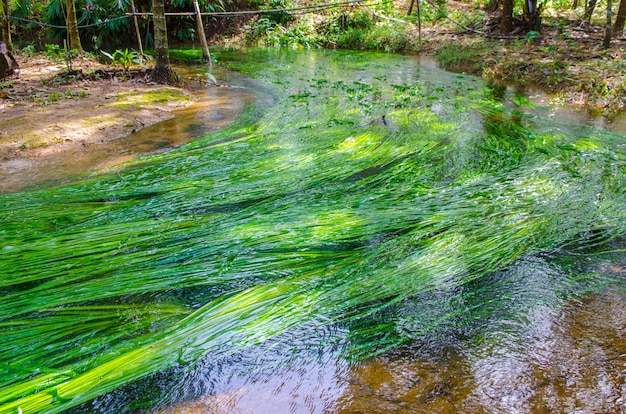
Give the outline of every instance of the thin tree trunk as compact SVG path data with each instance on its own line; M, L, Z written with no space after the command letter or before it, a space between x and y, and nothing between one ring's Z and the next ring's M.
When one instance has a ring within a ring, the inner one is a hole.
M134 0L130 0L131 12L133 13L133 17L136 34L138 44L139 52L143 59L144 53L143 48L140 31L139 29L138 20L136 14L136 10L134 2Z
M180 79L170 66L165 9L165 0L153 0L153 17L154 31L155 59L156 63L152 73L151 79L155 82L165 84L181 84Z
M597 3L597 0L589 0L584 13L583 16L583 20L589 23L593 14L595 7Z
M416 0L411 0L407 14L409 17L412 14L413 8Z
M613 37L616 37L620 35L624 28L624 25L626 21L626 0L621 0L619 6L617 13L616 19L614 24L612 32L613 32Z
M79 35L76 11L74 0L66 0L67 16L67 21L66 23L69 41L70 49L75 50L82 51L82 48Z
M540 7L537 0L525 0L525 4L524 6L525 10L525 14L526 20L530 28L530 30L537 31L537 32L541 31L541 26Z
M422 39L422 28L421 15L421 11L420 0L417 0L416 3L417 10L418 24L418 42L420 47L421 47Z
M12 45L10 29L10 22L7 17L9 14L8 0L3 0L0 4L0 23L1 29L0 33L1 37L0 40L4 41L6 47L8 51L12 51Z
M502 12L501 27L501 31L506 34L512 32L513 14L513 10L514 4L513 0L504 0L502 3Z
M605 30L605 34L603 43L603 47L606 49L610 48L611 41L612 35L612 0L607 0L606 23Z
M196 15L197 29L201 44L203 53L203 58L207 60L207 61L210 66L212 62L205 33L201 14L199 5L198 0L193 0L194 7Z

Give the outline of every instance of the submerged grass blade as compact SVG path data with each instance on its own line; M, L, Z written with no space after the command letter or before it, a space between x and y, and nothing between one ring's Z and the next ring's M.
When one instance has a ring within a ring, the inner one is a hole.
M174 151L131 162L113 173L61 188L4 195L0 204L1 281L0 325L10 333L0 341L0 412L58 412L89 400L128 383L180 364L190 364L209 353L219 355L238 351L309 323L334 323L349 327L354 348L367 355L407 339L397 324L410 325L393 310L409 299L433 290L450 290L471 284L527 255L558 248L594 245L626 233L626 154L614 135L588 129L570 136L555 135L553 124L515 114L489 96L477 80L452 77L441 83L423 81L411 58L368 56L356 60L341 54L298 54L265 52L256 59L276 58L286 63L251 73L278 97L275 104L252 123L248 117L223 130ZM235 55L224 55L221 60L246 73L254 69ZM439 321L454 317L455 312L445 312L432 320Z

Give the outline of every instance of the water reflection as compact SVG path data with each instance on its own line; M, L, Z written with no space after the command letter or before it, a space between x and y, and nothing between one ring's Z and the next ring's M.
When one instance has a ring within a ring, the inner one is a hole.
M346 363L337 347L320 347L314 352L309 348L290 349L284 345L261 354L241 356L205 369L205 375L195 376L198 383L212 378L213 383L204 389L204 395L153 412L158 414L235 413L487 413L622 413L626 402L626 293L621 286L608 287L601 293L584 295L555 306L561 299L558 291L547 285L545 276L533 276L528 262L521 261L506 276L517 281L508 287L513 289L508 300L510 307L498 310L514 316L508 320L502 320L497 312L475 324L475 330L460 332L446 327L431 335L373 358L351 364ZM606 278L623 278L626 274L624 263L607 262L599 265ZM537 269L540 274L550 267L545 263ZM344 333L336 330L335 339ZM517 278L515 272L524 274Z
M453 413L545 413L568 412L591 413L621 413L626 399L626 295L619 291L609 291L599 295L590 295L569 303L563 310L541 321L545 316L538 315L532 319L533 333L524 343L502 341L495 347L488 343L467 349L450 350L444 355L416 358L412 348L404 348L359 364L351 368L349 390L338 403L336 412Z

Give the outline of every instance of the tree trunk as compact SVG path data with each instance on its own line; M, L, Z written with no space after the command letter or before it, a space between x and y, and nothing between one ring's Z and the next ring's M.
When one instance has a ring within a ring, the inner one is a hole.
M589 0L587 6L583 15L583 20L587 22L589 24L596 5L597 4L597 0Z
M10 23L7 17L9 14L8 0L2 0L0 3L0 37L1 35L0 41L3 41L8 51L12 51L12 44L10 30Z
M611 41L612 35L612 0L607 0L606 22L605 31L605 35L603 43L603 47L606 49L610 48Z
M418 22L418 37L419 47L421 47L422 39L422 28L421 13L421 9L420 0L417 0L416 3Z
M13 74L15 70L19 69L19 65L11 53L7 48L4 42L0 41L0 80L4 79L5 77Z
M153 17L154 31L155 59L156 63L151 76L152 81L163 84L180 84L180 80L178 76L172 69L170 65L168 45L167 30L165 12L165 0L153 0Z
M501 29L502 33L510 33L514 27L512 27L513 21L513 12L514 0L504 0L502 3L502 10Z
M411 0L407 14L409 17L412 14L413 8L416 0Z
M77 50L82 53L82 48L79 35L75 4L73 0L66 0L67 16L67 20L66 24L69 41L69 45L71 50Z
M525 0L524 4L524 8L525 16L527 22L530 29L538 32L541 31L541 27L540 8L538 7L537 0Z
M489 0L486 4L485 6L485 10L488 12L495 12L500 9L501 1L502 0Z
M205 33L201 14L199 5L198 0L193 0L194 7L196 15L197 29L200 40L203 53L203 58L207 60L207 61L210 66L212 62Z
M621 0L619 6L615 22L613 28L612 32L614 37L619 36L623 30L626 19L626 0Z

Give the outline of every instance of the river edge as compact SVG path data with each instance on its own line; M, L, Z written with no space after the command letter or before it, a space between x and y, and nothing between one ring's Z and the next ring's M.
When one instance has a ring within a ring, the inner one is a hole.
M63 153L73 154L98 150L96 144L111 142L130 135L146 127L174 117L174 111L187 107L196 101L191 90L152 83L143 76L135 74L131 76L119 70L85 57L74 59L71 74L63 62L56 62L41 56L30 57L17 52L17 59L21 66L17 76L13 76L0 83L0 178L9 176L14 169L25 161L32 164ZM596 102L587 100L590 105L585 105L579 91L563 91L556 95L550 89L536 85L547 95L544 104L557 107L566 102L583 112L603 116L595 111ZM451 67L437 59L437 47L421 55L437 60L437 65L453 72L463 72L481 76L465 67ZM481 60L480 52L474 51L477 60ZM500 56L497 60L506 61L506 56ZM507 50L513 56L516 49Z
M147 126L172 118L174 111L191 105L196 99L190 90L152 83L142 77L128 75L123 72L86 58L79 58L74 62L69 73L64 64L51 61L43 57L29 57L18 54L17 59L21 66L18 74L6 79L0 85L0 177L11 172L11 165L22 160L36 161L54 154L79 150L91 151L92 144L109 142L133 134Z

